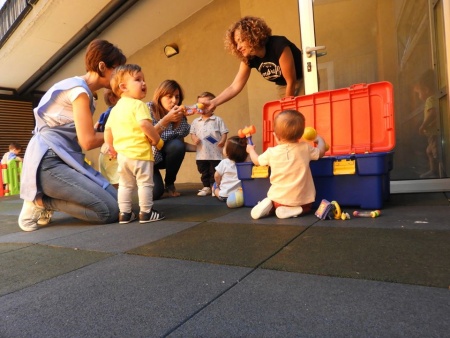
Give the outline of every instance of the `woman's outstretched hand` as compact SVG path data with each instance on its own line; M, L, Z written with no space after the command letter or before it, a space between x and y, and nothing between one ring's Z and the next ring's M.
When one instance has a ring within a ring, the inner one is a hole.
M204 106L204 112L208 113L215 110L216 106L213 100L206 100L203 102Z

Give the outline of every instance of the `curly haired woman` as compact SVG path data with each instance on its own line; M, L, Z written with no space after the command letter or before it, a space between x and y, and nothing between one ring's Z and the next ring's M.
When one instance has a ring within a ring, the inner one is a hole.
M273 82L277 85L279 97L282 98L288 96L297 96L303 88L302 59L301 52L296 46L285 37L272 35L271 29L262 18L250 16L246 16L235 23L227 30L225 40L225 48L233 55L237 57L241 60L239 70L232 83L215 98L205 104L209 109L213 109L219 105L229 101L240 93L247 82L249 78L252 68L256 68L266 80Z

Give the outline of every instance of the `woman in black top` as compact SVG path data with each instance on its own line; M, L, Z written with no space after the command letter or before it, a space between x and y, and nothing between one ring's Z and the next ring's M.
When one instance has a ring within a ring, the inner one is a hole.
M225 43L226 49L241 60L239 69L237 74L231 85L229 86L216 97L206 104L208 109L212 109L221 104L228 101L238 95L248 81L252 68L256 68L266 80L273 82L278 86L280 98L291 96L297 96L303 88L302 59L300 50L284 36L271 36L271 30L262 18L247 16L234 23L229 29L226 34Z

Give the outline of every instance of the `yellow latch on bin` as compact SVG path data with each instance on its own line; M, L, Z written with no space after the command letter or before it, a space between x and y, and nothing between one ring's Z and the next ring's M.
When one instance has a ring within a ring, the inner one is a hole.
M336 175L354 175L356 172L356 163L354 159L340 159L342 160L337 160L333 162L333 174Z
M269 166L253 166L252 171L251 178L265 178L269 177Z

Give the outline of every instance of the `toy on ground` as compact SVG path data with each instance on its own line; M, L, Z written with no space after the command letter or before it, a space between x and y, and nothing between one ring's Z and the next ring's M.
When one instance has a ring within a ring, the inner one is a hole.
M350 214L345 212L342 212L341 216L341 220L347 220L351 219Z
M244 204L244 196L242 188L238 188L237 190L231 193L228 197L226 202L228 207L231 208L238 208L243 206Z
M196 114L203 114L204 112L204 105L201 103L196 103L196 104L188 106L181 106L183 110L184 115L187 116L193 115Z
M320 203L319 207L315 213L316 216L320 219L340 219L341 215L341 210L339 204L335 201L330 202L324 199Z
M381 211L379 210L375 210L371 211L354 211L353 214L354 217L362 217L373 218L378 217L381 215Z
M337 201L332 201L330 202L324 199L320 203L319 207L315 213L316 216L320 219L331 219L340 220L338 219L345 220L350 219L350 215L347 213L342 211L341 207L340 206Z
M246 126L245 128L241 129L238 130L238 135L241 139L242 138L246 137L249 144L252 145L253 145L252 138L252 134L256 133L256 129L254 125L249 125L251 126Z

